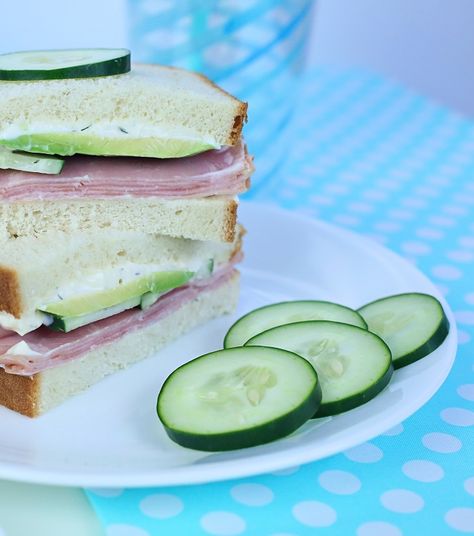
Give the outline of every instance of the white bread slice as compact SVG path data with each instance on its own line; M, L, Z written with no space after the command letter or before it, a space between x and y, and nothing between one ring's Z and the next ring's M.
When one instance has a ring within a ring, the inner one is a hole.
M237 199L227 196L217 196L205 198L165 200L157 198L78 199L49 201L43 200L7 203L0 201L0 238L33 235L49 231L57 230L72 233L79 231L102 230L106 229L155 233L198 240L208 240L232 242L234 238L237 215Z
M18 82L0 81L0 139L11 139L24 134L34 134L55 131L67 131L115 139L125 133L132 139L187 139L207 142L209 148L235 144L240 137L242 126L246 119L247 105L219 88L202 75L181 69L155 65L135 64L129 73L120 75L94 78L40 81L24 81Z
M115 287L119 282L126 283L126 277L133 279L137 273L172 270L197 270L207 265L209 259L213 259L214 269L228 262L241 246L242 227L233 243L228 243L182 239L140 232L107 230L77 233L48 232L35 236L18 237L0 241L0 326L24 334L40 326L43 320L37 309L49 303L58 301L58 294L64 298L87 292L88 284L95 290Z
M83 357L36 374L30 377L10 374L0 369L0 404L30 417L35 417L44 413L74 395L86 389L106 376L126 367L155 353L166 344L195 327L211 319L234 310L238 299L239 281L238 272L234 272L233 276L225 283L211 290L204 291L195 299L182 305L179 309L150 326L140 330L130 332L120 339L92 350Z

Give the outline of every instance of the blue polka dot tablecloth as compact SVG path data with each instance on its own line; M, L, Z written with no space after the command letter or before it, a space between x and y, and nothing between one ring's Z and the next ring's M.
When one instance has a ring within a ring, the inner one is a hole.
M286 536L328 535L389 536L429 534L435 536L474 533L474 319L474 123L467 120L385 79L360 71L321 68L310 73L304 82L291 123L280 135L289 151L275 169L256 175L253 188L246 198L274 203L356 231L374 238L412 261L440 287L454 311L459 326L459 350L453 370L439 392L415 415L376 439L324 460L260 477L195 486L152 489L86 490L108 536L203 535ZM256 157L257 167L262 169L275 146L263 143L257 119L253 122L251 110L247 140Z

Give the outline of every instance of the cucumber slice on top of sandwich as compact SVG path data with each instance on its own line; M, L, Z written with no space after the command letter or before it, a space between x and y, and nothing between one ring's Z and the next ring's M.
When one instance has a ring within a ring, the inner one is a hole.
M0 55L0 80L13 81L43 80L98 77L122 74L130 72L130 51L126 49L100 49L70 49L14 52Z

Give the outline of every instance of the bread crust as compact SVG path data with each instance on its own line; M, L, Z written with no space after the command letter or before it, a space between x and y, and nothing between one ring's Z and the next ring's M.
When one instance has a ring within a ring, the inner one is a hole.
M13 269L5 266L0 266L0 310L8 313L19 319L23 311L21 299L20 288L17 272Z
M242 130L243 126L247 121L247 115L248 103L239 101L240 102L238 112L235 117L234 120L231 132L230 131L229 145L233 145L237 144L241 137Z
M7 373L2 369L0 369L0 404L12 410L29 417L36 417L38 414L38 407L37 403L40 387L40 373L33 376L21 376Z
M228 242L233 242L235 238L235 234L237 219L237 214L238 204L235 200L231 200L228 204L226 208L226 213L225 224L223 234L223 241Z
M209 85L223 94L233 99L237 105L237 109L234 118L232 127L230 130L228 139L226 144L232 146L237 144L241 137L242 129L248 118L247 114L248 108L248 103L240 100L219 86L202 73L194 72L193 74ZM167 66L168 70L187 72L187 70L179 67ZM151 64L141 64L150 67L154 66Z

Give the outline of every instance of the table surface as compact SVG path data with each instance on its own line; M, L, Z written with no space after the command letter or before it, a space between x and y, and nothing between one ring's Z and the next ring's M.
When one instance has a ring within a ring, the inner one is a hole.
M459 330L459 354L448 380L428 404L408 420L374 440L337 456L277 474L195 487L131 490L87 490L96 517L81 490L0 482L0 535L12 536L32 534L31 527L48 527L48 534L128 536L185 533L191 534L296 535L314 534L315 528L324 527L327 534L355 534L359 536L416 534L421 526L433 534L474 534L474 457L473 450L474 410L474 354L471 341L474 334L474 207L474 125L469 121L385 79L360 70L316 69L308 75L299 97L300 107L276 143L290 148L285 160L265 176L257 174L247 198L275 203L368 235L409 259L438 284L456 314ZM257 120L247 134L248 144L257 157L257 166L265 170L275 145L264 144Z

